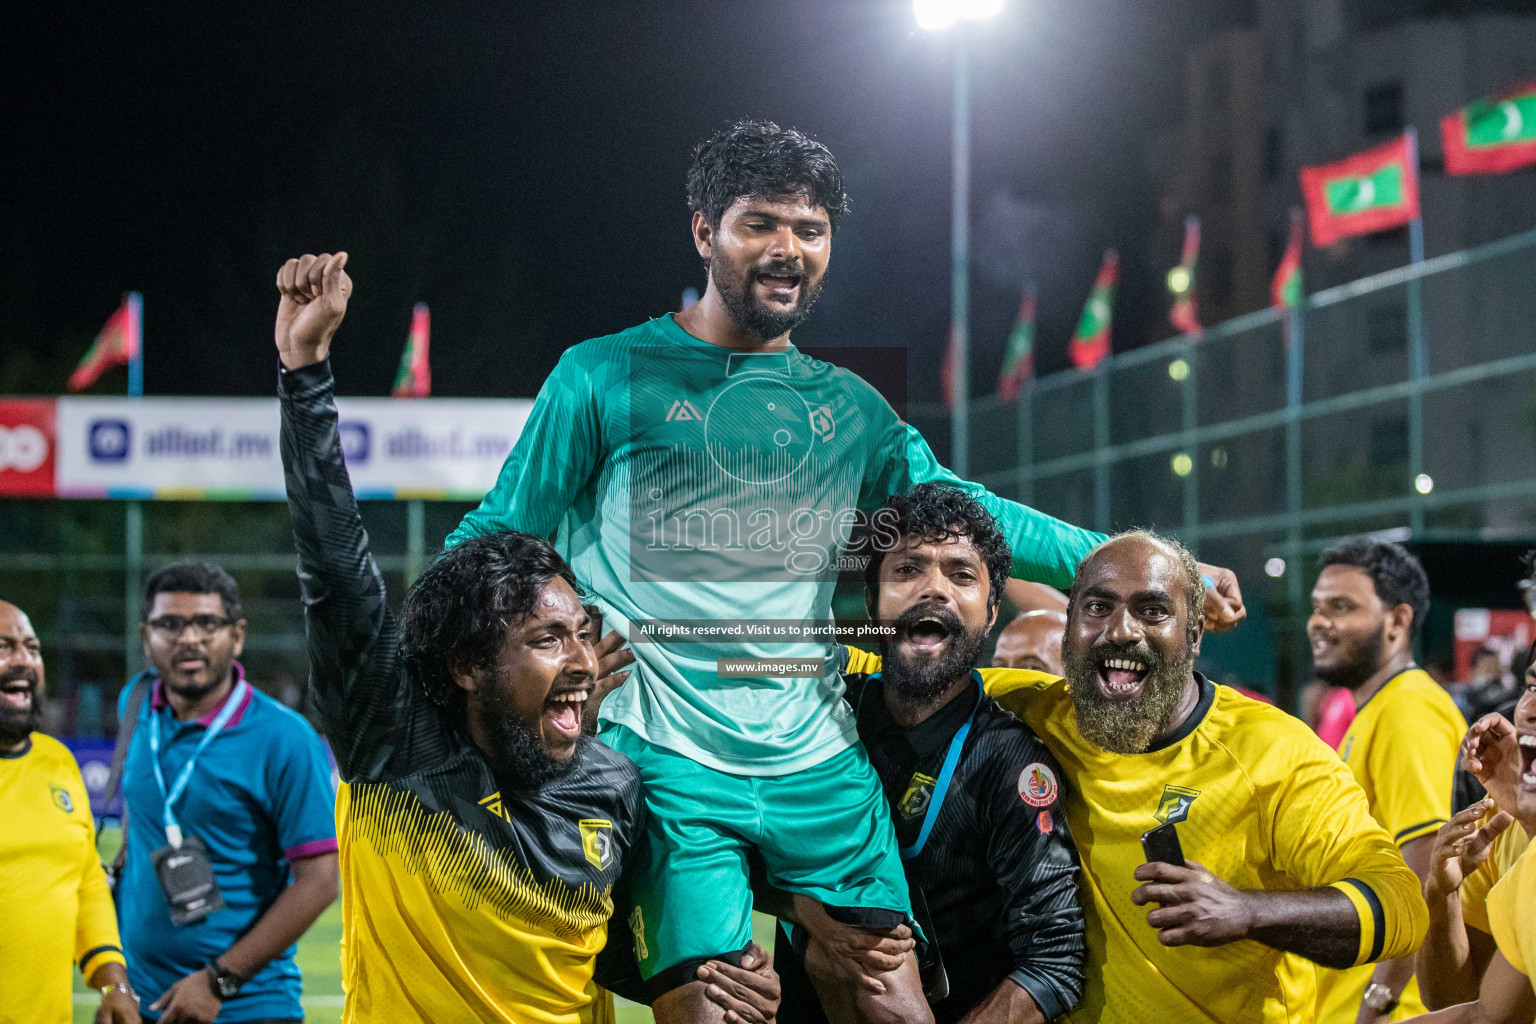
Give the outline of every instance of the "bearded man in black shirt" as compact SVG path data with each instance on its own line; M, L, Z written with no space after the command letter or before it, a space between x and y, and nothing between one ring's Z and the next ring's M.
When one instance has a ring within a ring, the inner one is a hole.
M926 945L924 985L937 1024L1034 1024L1052 1019L1075 1005L1084 984L1085 938L1077 884L1077 855L1062 810L1062 775L1046 747L1026 726L985 696L974 666L997 615L1011 552L989 513L961 490L925 483L906 496L890 499L876 517L900 536L895 545L875 552L866 570L866 604L872 619L896 622L899 635L883 645L883 662L854 650L844 671L860 734L884 787ZM816 991L833 992L822 974L835 969L798 926L781 926L775 954L784 992L779 1019L810 1022L845 1019L842 1007L817 1005ZM815 910L796 902L784 917Z

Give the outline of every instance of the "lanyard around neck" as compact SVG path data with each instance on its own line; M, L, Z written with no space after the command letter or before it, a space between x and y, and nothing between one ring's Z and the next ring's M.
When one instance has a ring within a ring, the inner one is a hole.
M249 684L241 678L232 690L218 714L206 729L201 739L168 790L160 762L161 737L158 712L151 710L149 737L153 774L163 800L163 823L168 843L171 847L180 849L183 839L182 832L172 807L184 793L198 758L218 734L222 732L245 697Z
M917 839L911 846L900 848L899 852L902 860L912 860L922 852L944 801L966 740L980 709L984 692L980 683L979 674L972 670L971 676L976 679L978 688L975 706L971 714L951 740L940 772L926 810ZM862 705L863 691L859 698Z

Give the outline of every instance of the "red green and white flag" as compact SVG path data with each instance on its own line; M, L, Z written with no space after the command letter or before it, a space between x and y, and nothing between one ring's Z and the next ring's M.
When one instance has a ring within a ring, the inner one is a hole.
M1536 79L1493 96L1481 98L1442 119L1441 128L1446 172L1457 175L1501 173L1536 163Z
M1173 301L1169 314L1170 322L1180 332L1198 337L1201 332L1195 297L1195 273L1200 243L1200 221L1198 215L1188 215L1185 220L1185 230L1180 263L1169 271L1167 282Z
M134 292L126 296L95 338L83 358L68 379L66 387L71 392L77 392L92 386L106 370L119 365L128 365L139 356L141 349L142 301L138 293Z
M1420 216L1417 144L1412 128L1400 138L1329 165L1301 168L1300 175L1314 246L1325 247L1347 237L1381 231L1408 224Z
M1299 208L1292 208L1290 216L1290 225L1288 243L1272 282L1271 294L1273 306L1283 309L1300 305L1303 294L1303 281L1301 264L1303 237L1303 213Z
M1037 289L1033 282L1026 287L1019 309L1015 324L1010 334L997 388L998 399L1005 401L1017 399L1023 382L1033 377L1033 352L1036 315Z
M954 404L954 394L955 372L958 356L958 336L952 323L947 334L946 351L941 373L941 384L945 406L952 409Z
M1086 303L1078 326L1069 346L1069 354L1072 362L1081 369L1090 370L1111 353L1111 327L1114 295L1118 276L1118 253L1111 249L1106 251L1092 290Z
M430 329L430 315L427 303L415 303L411 327L407 342L403 351L396 380L391 395L397 398L423 398L431 395L431 373L429 359Z

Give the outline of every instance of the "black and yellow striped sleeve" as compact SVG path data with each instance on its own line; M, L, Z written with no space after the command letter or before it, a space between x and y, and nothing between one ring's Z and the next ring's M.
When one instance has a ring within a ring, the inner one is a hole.
M1422 941L1429 922L1418 879L1390 835L1371 814L1366 795L1346 765L1302 724L1296 722L1288 742L1276 741L1288 749L1276 761L1283 770L1275 772L1263 789L1273 846L1272 862L1300 887L1334 887L1353 905L1359 922L1359 941L1355 964L1394 959L1412 953Z

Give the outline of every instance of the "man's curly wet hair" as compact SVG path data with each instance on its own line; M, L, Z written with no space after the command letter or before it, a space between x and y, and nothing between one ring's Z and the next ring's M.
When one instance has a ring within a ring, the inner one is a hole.
M898 536L898 546L916 538L926 543L940 543L951 539L969 538L984 562L989 578L988 610L995 610L1001 601L1012 565L1012 551L991 513L965 491L930 482L915 486L908 494L889 497L875 514L880 534L892 529ZM877 542L872 544L872 553L865 567L865 603L869 614L874 618L877 609L881 562L889 550Z
M462 722L465 693L454 681L455 673L473 674L489 669L496 661L507 631L533 609L546 585L556 578L564 579L581 598L584 594L572 571L548 541L530 534L508 531L471 538L445 551L409 586L401 610L401 653L408 673L438 706Z
M718 132L695 147L685 183L690 210L703 213L711 227L718 230L725 211L741 197L775 200L804 198L808 205L825 209L834 233L848 209L848 199L838 165L827 147L797 130L781 128L772 122L741 120Z

